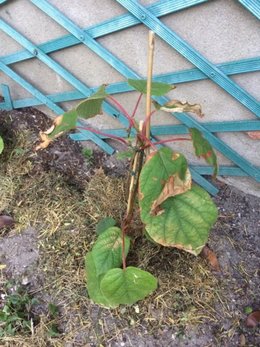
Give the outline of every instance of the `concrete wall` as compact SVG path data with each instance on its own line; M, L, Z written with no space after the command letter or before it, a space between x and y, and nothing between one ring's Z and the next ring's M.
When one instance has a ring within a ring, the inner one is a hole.
M235 0L215 0L163 17L162 21L176 32L213 63L218 63L259 56L260 25L256 18L244 8ZM211 81L200 81L196 82L179 84L177 89L172 92L172 96L179 99L201 104L206 117L201 122L255 119L253 114ZM27 0L14 0L0 6L0 17L33 42L39 44L66 34L67 32ZM83 82L90 86L97 86L103 83L111 83L125 80L121 75L86 47L80 45L51 54L51 57L68 69ZM140 25L97 39L103 45L142 76L146 74L147 35L148 30L145 26ZM91 26L125 12L123 8L113 0L61 0L49 0L54 5L82 28ZM14 70L43 92L47 94L73 90L71 86L39 60L34 59L29 61L18 63L13 66ZM186 69L193 67L190 63L166 44L160 38L156 38L156 43L154 73L158 74ZM255 155L259 149L259 141L252 140L243 133L221 133L219 137L253 164L260 166L260 155ZM260 72L238 75L231 78L259 100L260 85L259 81ZM23 48L4 33L0 31L0 57L20 50ZM0 72L0 82L10 85L12 97L18 99L31 96L28 92ZM113 128L121 126L114 121L104 116L99 116L91 123L102 128ZM177 120L167 114L161 113L154 118L154 124L178 124ZM136 99L136 93L118 95L118 99L131 108ZM191 146L182 143L176 147L185 152L191 161L196 163ZM251 188L251 192L260 195L260 188L250 179L245 179L245 189ZM218 154L221 164L232 164L229 160ZM66 109L72 107L75 103L71 102L60 105ZM229 182L236 184L237 179L229 178ZM155 2L142 0L141 3L146 4ZM39 108L51 115L49 109ZM140 111L138 117L143 116Z

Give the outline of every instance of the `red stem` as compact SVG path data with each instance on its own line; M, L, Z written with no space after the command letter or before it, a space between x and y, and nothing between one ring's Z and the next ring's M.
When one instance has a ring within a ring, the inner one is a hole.
M107 97L113 101L113 102L123 114L128 120L129 121L130 127L135 127L135 123L132 118L121 104L114 98L110 95Z
M183 141L191 141L191 139L187 138L178 138L174 139L162 140L161 141L153 142L154 146L155 145L163 144L168 142Z
M139 96L136 104L132 114L131 116L133 119L135 115L139 105L143 95L142 92Z
M158 110L153 110L149 115L149 116L145 118L142 130L142 132L145 136L146 134L146 127L147 123L151 118L151 116Z
M79 129L87 130L96 134L101 135L105 137L111 138L119 141L123 143L128 146L128 142L122 138L121 138L117 136L106 133L104 133L95 129L89 127L77 126L78 130Z

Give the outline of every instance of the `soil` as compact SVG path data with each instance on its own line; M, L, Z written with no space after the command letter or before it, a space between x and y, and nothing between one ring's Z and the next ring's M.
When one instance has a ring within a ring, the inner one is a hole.
M127 164L117 161L115 156L109 157L96 148L90 160L85 158L80 144L73 141L67 136L63 136L54 141L47 149L35 153L34 149L38 139L38 132L49 127L52 121L38 110L29 108L18 111L0 111L0 132L5 140L6 148L3 157L2 171L8 179L12 176L12 196L8 192L0 179L2 196L7 194L0 214L12 215L16 222L15 227L0 232L0 264L7 265L0 275L3 291L6 283L14 281L16 286L22 286L38 299L39 303L35 310L40 318L32 336L2 337L1 343L5 346L63 346L67 347L86 346L122 346L155 347L159 346L222 347L244 346L253 347L260 346L260 328L247 328L245 322L249 310L260 310L260 221L259 217L260 199L217 181L220 191L215 200L219 210L219 218L210 235L209 246L217 255L222 272L213 272L204 260L176 250L165 249L137 239L138 252L131 255L129 262L147 269L159 277L159 288L157 293L132 307L121 307L115 311L100 308L88 299L85 286L84 267L84 256L91 246L95 224L101 217L103 204L107 215L117 216L124 207L123 198L115 196L113 189L119 194L124 188ZM59 307L59 315L55 320L59 334L52 338L49 333L53 320L47 311L50 301ZM100 190L104 190L104 197L99 202ZM62 212L57 211L63 201Z

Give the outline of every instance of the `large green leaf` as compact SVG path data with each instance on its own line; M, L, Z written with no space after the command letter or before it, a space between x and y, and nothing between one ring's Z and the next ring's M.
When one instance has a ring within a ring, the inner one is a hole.
M116 222L114 218L110 217L106 217L102 219L101 219L96 226L96 231L97 235L99 235L103 233L105 231L111 227L114 227L116 224Z
M137 268L133 267L128 267L124 270L118 268L110 270L107 272L101 281L100 287L103 294L106 298L110 305L115 305L126 304L130 305L144 298L151 293L157 288L157 281L155 277L149 273Z
M152 202L149 197L140 201L141 213L141 219L146 225L146 230L152 239L158 243L163 245L182 249L195 255L199 254L207 241L210 229L217 219L217 209L207 192L198 186L194 185L191 189L182 194L171 197L162 203L160 213L156 215L151 215L151 208Z
M62 116L57 117L54 121L53 129L50 133L50 130L46 132L48 135L48 137L52 139L63 133L71 130L75 128L76 127L77 117L78 117L77 113L75 109L73 109L69 111L64 113Z
M99 114L102 114L102 104L104 100L108 95L105 91L105 85L102 85L98 90L98 91L85 100L80 103L76 108L76 110L79 116L86 119L93 117Z
M218 171L217 157L211 145L202 135L200 131L195 128L189 128L190 131L196 156L201 157L203 157L206 161L208 163L214 167L214 170L213 175L216 176Z
M111 227L102 233L98 238L93 247L92 252L96 268L97 273L98 275L106 273L109 269L120 267L122 264L122 233L119 227ZM126 235L125 240L125 256L127 255L129 250L130 244L130 239Z
M162 96L169 92L170 91L176 87L172 85L164 83L156 82L152 82L151 89L151 95L158 96ZM147 92L147 80L140 80L132 79L128 79L128 84L136 90L143 94L146 94Z
M2 138L0 135L0 154L1 154L4 148L4 143Z
M107 307L113 307L113 305L109 304L107 300L102 293L100 289L100 282L104 275L98 275L97 272L92 252L88 252L86 256L85 257L85 266L86 274L87 288L90 299L94 301L97 304Z

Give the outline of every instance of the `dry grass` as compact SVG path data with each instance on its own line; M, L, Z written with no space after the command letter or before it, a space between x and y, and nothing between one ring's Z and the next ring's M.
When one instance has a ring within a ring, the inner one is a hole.
M155 293L132 307L121 307L111 311L94 306L87 297L84 269L84 255L90 249L95 237L95 224L105 216L112 216L120 223L124 214L126 203L126 179L106 177L102 170L98 170L89 183L84 194L64 182L63 178L55 173L34 172L30 159L25 155L11 155L5 166L0 168L0 182L1 186L0 207L13 215L16 221L16 233L31 225L39 231L39 244L41 255L38 271L44 279L44 283L36 286L33 294L47 303L51 301L57 304L60 309L58 324L63 333L57 338L49 338L48 332L51 322L43 315L32 336L28 337L22 336L3 338L7 346L39 347L46 346L64 347L67 342L74 342L76 346L88 346L87 343L95 341L96 345L107 344L120 336L128 329L134 329L137 335L146 329L149 334L159 334L164 329L174 326L179 329L184 329L192 325L207 321L216 321L219 317L213 306L214 300L218 294L217 281L207 267L203 260L177 250L162 248L140 238L135 240L134 247L129 256L129 264L133 264L149 271L159 278L159 288ZM141 230L140 222L137 217L134 222L134 228Z

